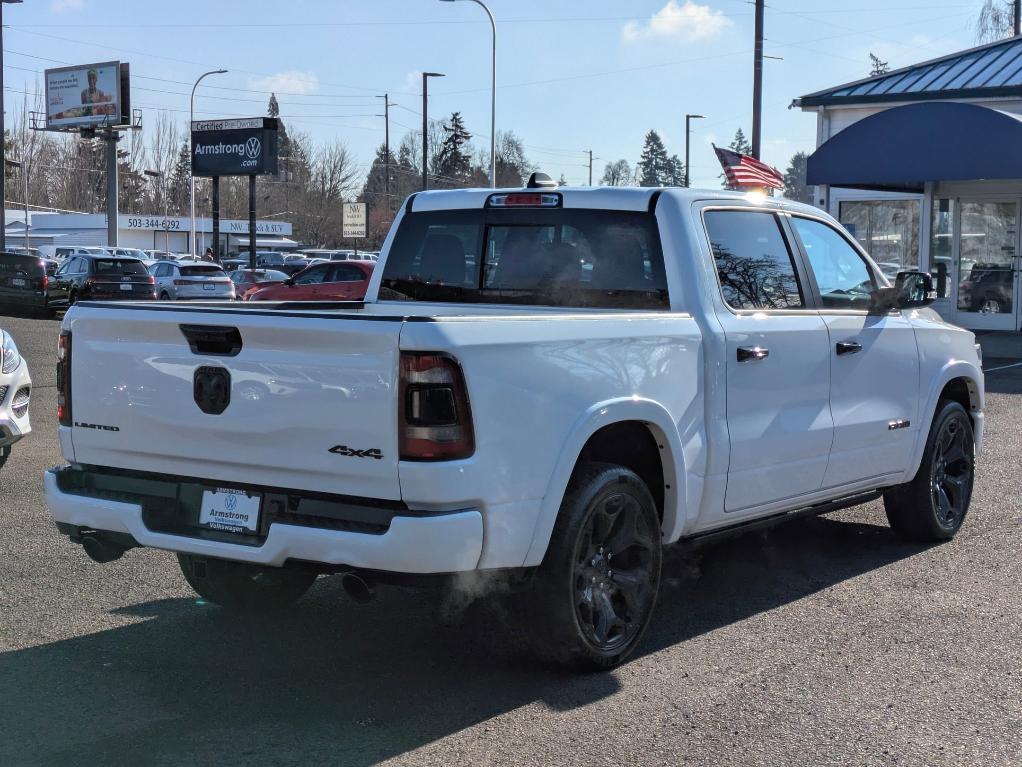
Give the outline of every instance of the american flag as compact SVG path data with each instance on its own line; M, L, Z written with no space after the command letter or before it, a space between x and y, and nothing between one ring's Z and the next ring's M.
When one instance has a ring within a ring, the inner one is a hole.
M714 145L714 150L721 164L729 184L735 189L748 188L767 188L784 189L783 176L775 169L750 156L738 153L731 150L719 148Z

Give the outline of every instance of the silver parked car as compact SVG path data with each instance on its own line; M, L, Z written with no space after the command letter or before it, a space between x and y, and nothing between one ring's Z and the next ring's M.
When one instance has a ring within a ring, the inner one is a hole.
M157 299L164 300L206 299L235 300L235 287L225 271L218 265L202 261L166 261L158 261L150 267L149 271L155 280Z

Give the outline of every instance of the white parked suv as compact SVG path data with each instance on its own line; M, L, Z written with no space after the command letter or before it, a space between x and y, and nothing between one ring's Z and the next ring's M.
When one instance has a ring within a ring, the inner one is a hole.
M27 363L20 355L14 340L10 334L0 328L0 468L7 462L14 444L31 432L29 409L32 385Z
M227 274L220 266L208 262L186 260L176 261L167 259L158 261L149 267L149 273L154 278L156 294L159 300L178 300L193 299L210 300L235 298L235 287Z
M967 514L983 427L984 381L974 335L944 322L931 308L930 275L905 271L894 285L835 220L811 206L726 192L679 189L557 188L535 178L527 189L438 191L414 195L403 205L383 248L363 303L158 306L142 303L76 304L63 320L58 390L65 404L59 434L67 465L45 473L47 502L60 530L102 562L140 545L176 551L188 582L205 598L229 607L281 606L299 598L320 573L341 573L350 595L365 599L372 582L434 572L508 580L537 651L564 664L609 668L633 651L650 619L660 586L663 547L848 507L882 497L892 527L902 536L933 541L953 538Z

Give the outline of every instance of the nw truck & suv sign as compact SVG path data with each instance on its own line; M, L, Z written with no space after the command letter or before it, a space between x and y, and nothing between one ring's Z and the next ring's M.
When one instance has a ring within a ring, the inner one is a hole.
M192 123L192 171L195 176L216 176L276 174L278 170L277 138L278 122L277 118L246 118L233 120L196 121Z

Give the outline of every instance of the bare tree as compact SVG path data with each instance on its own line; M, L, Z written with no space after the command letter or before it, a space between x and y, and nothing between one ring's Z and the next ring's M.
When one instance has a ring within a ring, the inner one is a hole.
M976 38L979 43L992 42L1012 35L1014 27L1014 3L1010 0L983 0L976 24Z

